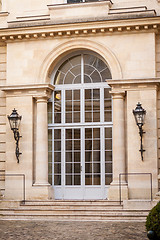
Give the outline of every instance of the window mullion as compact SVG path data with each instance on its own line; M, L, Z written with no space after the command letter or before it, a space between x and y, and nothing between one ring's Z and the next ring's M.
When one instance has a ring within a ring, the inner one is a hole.
M81 58L81 83L84 84L84 55L82 53Z

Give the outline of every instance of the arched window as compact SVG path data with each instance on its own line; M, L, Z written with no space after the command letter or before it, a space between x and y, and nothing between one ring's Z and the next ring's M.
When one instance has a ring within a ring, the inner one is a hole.
M81 51L67 57L59 64L52 74L52 80L55 86L55 90L48 104L49 152L49 180L52 184L55 190L55 197L58 199L94 199L98 198L102 199L106 198L107 188L112 179L112 101L109 92L110 89L105 79L111 79L111 74L108 66L102 58L91 52Z

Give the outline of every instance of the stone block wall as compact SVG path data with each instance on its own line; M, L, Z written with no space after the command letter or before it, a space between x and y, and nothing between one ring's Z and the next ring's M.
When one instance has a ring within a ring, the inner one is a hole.
M0 174L4 174L5 172L5 167L6 149L6 101L5 94L0 88ZM4 86L6 83L6 46L5 44L0 42L0 87ZM5 189L5 178L4 176L0 176L0 185L1 193L2 195Z
M158 173L160 176L160 91L159 89L157 96L157 109L158 107L157 111L159 112L157 112L158 120L158 164L159 168ZM157 77L160 77L160 36L158 33L156 36L156 73ZM160 189L160 178L159 180L159 191Z

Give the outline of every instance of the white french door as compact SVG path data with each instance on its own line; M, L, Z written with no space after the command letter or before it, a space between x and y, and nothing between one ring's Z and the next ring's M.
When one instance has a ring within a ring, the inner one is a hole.
M54 174L53 181L56 199L105 199L107 196L107 187L105 183L109 182L111 177L106 171L108 167L106 165L111 163L105 161L105 154L111 154L111 137L107 136L105 137L106 133L111 136L112 127L105 128L104 126L98 127L100 126L92 127L86 126L81 128L75 127L65 127L62 129L55 128L53 131L54 137L54 159L53 170ZM110 142L110 147L108 143L108 149L105 148L105 144L106 140Z
M104 87L98 88L89 88L81 87L81 89L75 89L72 85L72 89L68 88L58 90L54 92L54 99L51 108L54 111L50 113L54 119L54 124L49 124L49 154L51 153L52 160L50 164L52 165L52 185L54 186L55 196L56 199L103 199L107 198L107 190L112 178L112 123L108 121L111 117L111 109L110 111L111 100L108 96L109 89Z
M53 95L48 104L48 112L49 150L49 181L52 185L54 189L56 199L103 199L107 198L107 190L109 185L112 180L112 101L109 92L110 88L105 81L106 77L111 79L111 74L107 65L97 56L91 55L87 53L80 53L65 60L57 70L53 76L54 80L55 88Z

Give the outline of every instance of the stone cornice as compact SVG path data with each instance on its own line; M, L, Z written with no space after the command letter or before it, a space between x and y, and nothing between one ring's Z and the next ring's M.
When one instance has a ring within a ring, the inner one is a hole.
M156 17L152 18L148 18L132 20L131 19L118 21L99 21L97 22L83 23L68 24L54 25L34 27L23 27L0 29L0 41L13 41L30 40L28 39L34 40L39 39L67 37L82 36L97 34L115 34L119 33L120 34L124 33L153 32L158 32L160 29L160 17Z
M12 85L4 86L0 87L1 90L5 92L8 97L10 97L21 96L22 94L25 95L33 96L34 98L39 97L45 97L50 98L53 90L54 90L54 86L50 84L33 84L29 85Z
M123 91L138 90L136 89L142 90L146 90L146 88L151 89L158 89L160 85L160 78L146 78L144 79L131 79L113 80L107 80L107 84L111 87L112 87L112 91L116 91L115 92L119 91Z
M139 79L127 79L117 80L119 79L115 80L106 80L108 84L113 86L118 85L137 84L158 84L159 86L160 82L160 78L144 78Z

